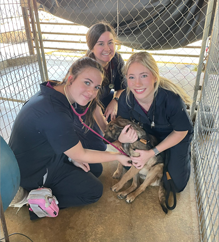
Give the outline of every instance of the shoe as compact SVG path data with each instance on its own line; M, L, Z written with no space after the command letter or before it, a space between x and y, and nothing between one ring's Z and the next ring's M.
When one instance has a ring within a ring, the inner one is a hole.
M28 195L28 192L21 187L19 187L18 191L15 196L11 203L10 203L9 207L15 207L19 208L17 212L19 211L21 207L22 207L28 203L27 199Z

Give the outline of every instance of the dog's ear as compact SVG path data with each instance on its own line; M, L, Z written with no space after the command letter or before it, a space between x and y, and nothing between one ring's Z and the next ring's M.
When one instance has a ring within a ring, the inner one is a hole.
M123 128L124 127L129 124L133 124L132 123L130 120L122 118L121 116L118 116L115 121L116 121L116 124L121 127Z

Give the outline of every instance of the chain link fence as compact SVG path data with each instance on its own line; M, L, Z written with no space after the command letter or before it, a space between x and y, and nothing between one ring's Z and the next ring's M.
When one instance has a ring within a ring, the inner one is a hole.
M8 141L13 123L15 118L25 101L27 100L39 90L38 85L41 81L39 66L37 61L37 57L31 49L33 46L33 41L31 36L26 33L28 33L27 29L30 28L30 22L28 10L22 7L19 0L10 1L6 0L1 0L0 5L0 26L1 30L0 37L0 131L2 137L7 141Z
M111 25L115 27L120 42L117 46L117 50L126 61L132 53L139 51L144 46L149 47L146 50L152 54L159 65L161 74L183 87L191 97L193 97L194 89L202 42L201 40L206 16L207 1L202 1L202 6L198 0L188 6L186 1L174 1L166 6L163 1L124 1L118 0L94 1L48 1L40 0L39 11L39 19L47 63L48 75L49 79L56 79L61 80L74 59L85 55L87 48L85 36L89 26L101 20L108 21ZM195 8L193 18L194 22L189 22L192 12ZM161 20L165 20L161 27ZM73 24L69 19L76 21ZM204 78L202 73L200 79ZM55 15L51 15L47 12L49 12ZM128 44L126 46L120 43ZM139 46L138 50L134 48ZM181 31L185 31L184 35ZM195 34L198 30L199 34ZM147 43L150 39L150 44Z
M200 230L204 241L218 241L218 166L217 162L218 150L218 74L219 67L218 54L218 1L213 0L193 1L155 1L151 0L137 1L108 0L104 1L70 1L60 0L56 1L44 0L37 1L33 0L0 0L0 19L1 23L0 44L0 70L1 74L0 85L0 133L3 138L8 141L14 120L23 104L27 100L39 90L39 83L48 79L62 80L71 64L78 58L86 54L87 48L85 36L89 26L101 20L109 22L116 30L118 38L117 50L126 61L132 53L145 49L153 55L159 66L160 74L180 85L194 100L191 112L195 123L195 134L192 153L193 159L198 211L200 222ZM213 25L213 33L209 36ZM217 16L213 24L214 15ZM217 14L213 14L216 8Z
M197 117L196 117L192 156L193 158L193 166L195 177L195 182L197 202L197 207L199 219L200 230L202 241L219 241L219 177L219 166L218 162L219 152L219 96L219 16L219 8L217 5L217 11L215 16L215 22L211 38L211 41L202 90L201 97L198 107Z
M168 29L178 28L176 34L188 24L187 19L191 14L187 5L176 2L172 5L165 6L162 1L121 1L109 0L99 2L93 1L51 1L47 0L36 2L36 0L16 0L12 2L8 0L2 0L0 4L1 17L0 58L1 56L0 64L1 78L0 82L1 94L0 100L1 110L1 133L5 140L8 140L14 119L24 102L30 98L39 88L38 84L42 81L49 79L54 79L61 80L67 71L72 62L86 53L87 49L85 37L88 27L81 25L84 24L90 25L100 20L105 20L111 23L115 27L118 34L118 40L122 36L121 42L125 42L129 39L133 40L128 46L117 44L117 51L122 54L123 60L127 60L132 53L139 51L133 48L135 44L141 44L139 33L135 37L135 31L141 29L140 22L142 19L146 22L148 26L157 24L155 20L159 17L159 10L161 17L166 7L167 13L178 11L178 20L168 15L169 23ZM197 75L197 69L201 48L201 35L193 36L191 40L192 43L185 46L179 44L181 40L177 40L177 44L180 48L175 49L175 45L171 47L171 38L165 37L167 29L162 34L169 43L170 49L165 51L161 44L157 50L150 46L150 51L158 63L161 74L182 86L192 98ZM206 9L207 1L203 1L201 6L198 1L189 6L196 9L194 19L200 19L200 13L205 17L195 24L198 29L203 32L204 24L203 20L207 17ZM156 35L156 27L146 38L154 38ZM203 72L199 75L198 89L202 82L203 76ZM76 22L72 22L68 20L72 15ZM181 19L181 27L179 28L179 19ZM125 22L129 29L124 28ZM207 56L206 50L203 57ZM74 8L74 12L68 10ZM189 43L189 39L186 39L186 43ZM144 35L143 27L142 29L142 35ZM61 15L63 18L56 17ZM133 19L132 25L130 19ZM203 46L206 47L205 41ZM95 11L95 16L92 11Z

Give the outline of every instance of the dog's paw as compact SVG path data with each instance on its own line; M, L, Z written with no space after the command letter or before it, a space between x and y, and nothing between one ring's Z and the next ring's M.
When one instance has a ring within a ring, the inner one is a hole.
M116 196L120 199L122 199L126 198L127 194L123 192L121 192Z
M113 177L112 175L113 179L119 179L121 177L122 173L117 171L118 170L116 170L113 175Z
M131 194L126 197L126 201L127 203L131 203L135 200L135 196Z
M111 187L111 190L114 192L118 192L120 189L118 185L118 183Z

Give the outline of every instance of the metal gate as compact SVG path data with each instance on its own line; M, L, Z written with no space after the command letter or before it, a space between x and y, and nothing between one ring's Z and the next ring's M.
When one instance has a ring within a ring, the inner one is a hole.
M197 207L199 218L200 230L202 241L219 241L219 177L219 165L218 161L219 153L219 16L219 8L217 4L217 9L215 17L215 21L213 31L211 37L211 41L207 63L202 90L197 112L195 125L192 155L193 159L193 166L195 177L195 183L197 203Z

